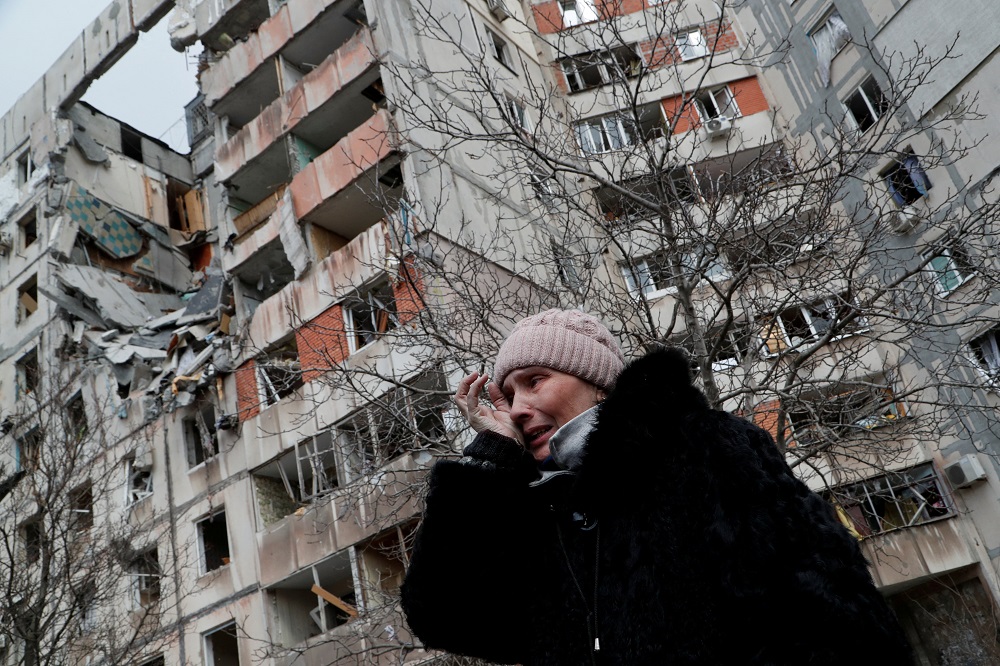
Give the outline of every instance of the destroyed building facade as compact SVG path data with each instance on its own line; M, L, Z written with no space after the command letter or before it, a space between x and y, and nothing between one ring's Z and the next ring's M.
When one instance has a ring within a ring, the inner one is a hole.
M860 135L884 122L894 66L859 47L863 34L886 51L940 25L973 25L972 9L941 18L922 1L750 3L721 16L712 2L257 0L115 0L0 121L0 423L3 613L22 618L3 634L0 663L34 664L67 649L68 663L235 664L418 663L442 658L415 647L395 603L419 514L422 474L439 455L457 455L466 437L447 396L459 375L478 368L524 311L554 305L598 310L627 343L632 324L646 317L658 336L689 347L693 333L674 316L686 292L707 312L737 264L771 263L798 281L832 234L800 207L735 231L686 239L668 252L623 189L646 198L651 162L669 186L662 217L678 212L691 229L712 229L702 209L728 210L740 187L766 186L793 171L789 157L850 127ZM794 461L814 451L797 471L832 498L844 523L862 539L877 582L896 607L925 664L947 663L940 654L983 660L994 654L1000 549L996 441L983 410L996 408L993 384L1000 361L994 300L970 310L959 289L974 287L971 254L943 231L940 219L989 204L996 162L988 135L969 136L972 154L951 165L916 164L936 144L933 124L870 166L884 205L863 217L858 202L872 198L863 180L826 204L825 216L892 222L886 234L902 263L925 256L930 279L951 302L926 346L865 334L889 326L870 309L865 320L851 310L861 291L834 278L797 292L773 276L750 285L768 297L741 301L710 360L724 404L772 430ZM169 21L175 47L202 43L198 99L185 102L190 150L185 156L79 100L90 84L160 19ZM993 77L989 57L998 46L981 31L932 85L916 88L897 112L917 120L954 106ZM946 407L976 403L980 411L937 409L933 439L902 428L931 403L909 382L957 355L970 360ZM812 391L776 390L761 380L813 342L827 350L807 370ZM879 443L879 456L838 457L825 443L858 434ZM693 267L701 276L690 289L677 287L678 273ZM855 362L853 374L831 372L836 353ZM58 586L40 585L49 570L62 571ZM752 402L735 388L754 385ZM842 333L823 338L831 320ZM641 166L631 158L652 145Z

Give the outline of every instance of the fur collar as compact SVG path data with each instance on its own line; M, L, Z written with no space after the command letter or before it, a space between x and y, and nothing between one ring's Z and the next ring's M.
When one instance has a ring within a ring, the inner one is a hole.
M579 488L586 498L593 500L621 490L640 485L636 483L637 476L668 464L676 440L687 436L688 425L706 415L710 408L702 392L692 384L690 365L685 353L678 349L661 347L627 365L619 377L613 390L601 406L597 424L589 439L581 466Z

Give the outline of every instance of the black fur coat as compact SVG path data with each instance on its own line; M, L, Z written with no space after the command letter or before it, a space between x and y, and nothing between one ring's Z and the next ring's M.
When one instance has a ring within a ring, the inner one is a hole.
M411 627L426 646L503 663L587 665L834 665L868 663L890 666L911 663L908 648L894 616L873 585L857 543L838 522L828 504L795 479L767 433L743 420L709 408L702 394L692 386L685 358L676 351L658 351L628 365L602 406L578 475L563 475L529 487L538 474L531 459L514 441L488 432L478 435L461 461L440 461L431 473L425 513L403 589L403 607Z

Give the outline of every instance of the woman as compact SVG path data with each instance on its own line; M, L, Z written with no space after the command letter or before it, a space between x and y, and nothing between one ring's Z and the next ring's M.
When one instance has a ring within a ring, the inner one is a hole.
M499 350L492 382L474 373L461 381L455 400L478 434L459 461L439 461L430 476L426 509L403 590L403 606L412 629L425 645L502 663L541 664L777 664L911 663L909 650L892 613L874 587L856 540L839 524L828 505L793 476L768 434L746 421L709 408L704 396L692 385L686 356L677 350L657 350L626 366L612 335L597 319L578 311L552 310L521 320ZM493 408L479 402L485 385Z

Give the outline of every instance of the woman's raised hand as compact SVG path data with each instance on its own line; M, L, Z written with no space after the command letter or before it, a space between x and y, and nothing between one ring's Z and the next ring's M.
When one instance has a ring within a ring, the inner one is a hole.
M523 444L521 433L509 416L510 405L498 387L494 383L488 386L489 403L483 404L480 400L480 396L489 379L488 375L474 372L461 380L454 399L462 413L476 432L487 430L515 439Z

